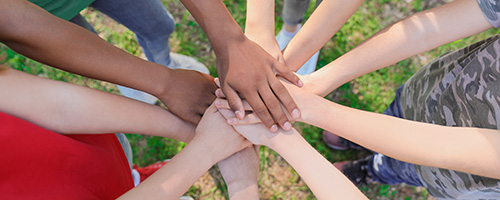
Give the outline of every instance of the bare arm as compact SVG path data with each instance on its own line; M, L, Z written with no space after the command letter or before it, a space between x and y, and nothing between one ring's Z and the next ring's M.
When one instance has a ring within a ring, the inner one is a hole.
M224 119L214 107L209 107L205 113L196 130L196 135L191 142L164 166L143 182L119 198L120 199L177 199L204 173L213 165L217 162L246 147L252 145L237 133L233 128L226 123Z
M14 50L33 59L63 70L89 77L126 86L147 92L156 96L174 113L184 119L193 123L197 123L208 106L215 98L213 93L215 89L212 77L194 71L178 70L172 70L157 64L143 60L113 46L89 31L54 16L37 6L25 0L4 0L0 5L0 40ZM189 88L178 92L180 87Z
M440 7L420 12L406 18L392 25L385 28L350 51L321 69L311 75L313 83L308 86L316 94L324 96L336 88L348 81L375 70L382 68L419 53L430 50L447 43L482 32L492 27L483 14L476 0L458 0Z
M304 26L290 42L287 46L283 53L284 58L288 67L293 71L296 71L336 33L354 13L359 8L363 1L364 0L352 0L348 1L340 0L323 0L306 22Z
M500 164L500 135L498 130L468 127L451 127L426 123L412 121L360 110L340 105L313 94L305 88L300 89L290 84L285 84L303 113L301 121L327 130L372 150L402 161L423 165L448 169L494 178L500 178L500 172L496 169ZM239 124L260 123L256 117L251 114L244 120L229 119L234 125ZM219 99L215 103L220 108L228 108L227 103ZM304 87L308 87L306 82Z
M292 113L297 107L286 90L278 80L273 70L286 78L295 84L299 85L299 79L287 68L267 53L259 46L250 40L243 34L241 30L225 7L221 0L180 0L190 12L204 31L213 46L217 59L217 68L222 84L222 88L228 97L231 107L237 113L237 117L244 118L244 112L239 95L240 94L246 99L255 110L257 114L268 128L275 131L278 129L277 124L283 127L288 120L285 115L282 109L278 106L280 102L285 106L287 112Z
M285 64L284 58L280 48L276 40L274 29L275 31L274 10L274 1L268 0L248 0L247 3L247 14L245 30L245 34L248 38L256 43L260 46L273 57L281 63Z
M305 140L295 129L286 132L280 129L278 134L269 132L262 124L255 124L253 125L243 125L233 126L236 130L250 141L256 145L264 145L269 147L281 155L299 174L309 187L314 194L319 199L367 199L353 184L349 179L348 179L328 161L322 156L311 146ZM223 109L219 111L227 118L234 117L228 111Z
M12 69L0 65L3 69L0 73L0 104L0 111L13 115L50 130L65 134L92 134L120 132L142 134L166 137L186 142L190 141L194 134L195 125L182 120L171 113L157 106L151 105L113 94L68 83L42 78Z
M251 146L242 150L219 162L218 163L219 168L228 188L229 198L232 199L259 199L258 183L259 175L259 148L255 146Z
M381 114L364 111L340 105L297 88L289 84L287 87L303 112L303 117L301 121L314 125L346 138L372 150L400 160L421 165L450 169L493 178L500 178L500 172L496 169L500 164L500 135L498 130L467 127L451 127L412 121L393 117Z

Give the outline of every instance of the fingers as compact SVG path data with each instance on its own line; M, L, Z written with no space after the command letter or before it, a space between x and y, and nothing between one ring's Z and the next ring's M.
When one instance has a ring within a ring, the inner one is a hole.
M254 114L254 113L246 115L244 119L241 120L237 118L236 117L233 112L229 109L224 109L220 108L222 109L218 109L222 116L227 120L228 124L233 125L241 125L258 124L263 122Z
M218 89L215 91L215 95L219 98L226 98L226 96L224 94L221 89Z
M230 118L227 118L227 122L231 125L241 125L258 124L263 122L258 118L259 117L255 114L253 113L251 114L247 114L245 118L241 120L234 117Z
M216 78L214 79L216 86L220 88L221 87L220 80L219 78Z
M278 131L278 127L277 126L274 122L274 120L268 110L266 106L258 94L254 95L245 95L247 98L247 100L250 105L253 109L257 116L261 119L263 124L272 132L274 132ZM244 118L238 118L241 120Z
M270 81L270 85L275 95L278 97L282 104L295 120L300 118L300 112L292 97L291 96L288 91L278 79L273 79L275 80L268 80Z
M216 99L214 103L217 108L220 109L231 109L227 100L219 98L217 99ZM248 103L248 102L244 100L242 101L243 105L245 111L252 111L252 109Z
M292 83L298 86L298 87L302 87L303 85L303 83L297 75L287 67L286 66L279 63L275 63L274 66L274 70L278 73L276 74L283 77Z
M227 86L222 89L225 95L230 107L234 112L235 110L235 114L239 119L243 119L245 115L245 112L243 107L242 102L236 91L231 88L232 87Z
M229 119L234 119L238 120L237 119L235 115L234 112L233 112L229 109L218 109L221 114L226 120Z
M276 97L271 88L267 87L263 87L259 91L264 102L271 114L275 121L285 130L290 130L291 126L291 125L281 107L280 102Z

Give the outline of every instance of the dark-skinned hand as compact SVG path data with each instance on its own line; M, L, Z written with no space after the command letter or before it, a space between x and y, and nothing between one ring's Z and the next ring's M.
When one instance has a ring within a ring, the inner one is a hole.
M176 69L172 74L172 76L167 84L169 84L168 90L164 92L164 95L161 95L160 99L172 113L186 121L196 124L200 121L206 109L211 105L215 98L215 90L217 88L214 82L214 78L210 75L191 70Z
M244 109L239 95L246 99L257 115L262 121L267 128L274 132L278 131L277 123L285 130L290 130L291 125L280 105L280 103L284 105L285 109L294 117L299 117L300 113L295 103L286 89L275 75L281 76L300 87L302 83L294 73L270 55L258 45L245 37L244 39L231 43L226 50L217 54L217 67L221 84L221 88L225 95L231 108L235 113L238 118L243 119L245 115Z

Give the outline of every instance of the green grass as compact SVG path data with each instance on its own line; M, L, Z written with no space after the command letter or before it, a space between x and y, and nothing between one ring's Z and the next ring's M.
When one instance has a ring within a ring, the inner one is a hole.
M367 74L341 86L326 98L350 107L381 113L391 102L394 97L394 91L424 64L441 54L465 46L500 32L496 29L492 29L481 34L451 43L417 56L406 59L386 68ZM318 63L319 69L348 51L383 27L415 12L427 9L435 5L435 1L377 0L365 2L355 14L321 50ZM163 2L177 20L176 30L171 36L171 47L173 51L195 57L209 67L211 75L217 76L215 65L215 56L206 37L196 22L177 0L163 0ZM117 88L110 84L82 77L46 66L17 54L3 45L0 45L0 54L4 54L7 58L3 62L13 68L43 77L73 83L114 93L118 93ZM133 148L134 156L134 163L140 166L144 166L160 160L171 158L184 147L184 143L165 138L137 135L127 135ZM99 12L87 10L82 13L92 22L99 35L107 41L137 56L142 56L142 51L132 32L102 16ZM368 154L353 150L347 151L331 151L322 141L321 129L306 124L298 123L293 126L299 129L310 144L331 162L356 159ZM196 198L222 199L227 196L227 190L222 181L216 181L215 186L206 191L198 186L194 186L186 193ZM359 188L372 199L394 198L409 199L413 197L397 197L397 191L386 185L376 185ZM244 28L246 0L224 0L225 4L239 25ZM276 153L267 148L262 148L260 153L261 161L260 165L261 171L265 171L276 162L284 162ZM302 184L290 189L309 194L302 197L288 196L283 192L275 192L267 199L314 199L308 188ZM281 13L283 1L276 1L276 32L282 27ZM428 196L427 192L413 188L413 193L423 199ZM301 181L299 175L295 174L288 179L288 184L294 184ZM306 18L313 12L315 3L312 2L306 14ZM218 173L216 167L209 172L216 177ZM261 178L260 183L265 183Z

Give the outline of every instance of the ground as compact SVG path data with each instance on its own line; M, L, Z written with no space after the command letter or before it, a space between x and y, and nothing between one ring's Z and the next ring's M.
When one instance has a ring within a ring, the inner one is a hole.
M498 33L498 29L493 29L482 34L454 42L426 53L419 54L388 67L363 76L343 85L330 94L326 98L344 105L359 109L381 113L394 98L394 91L416 71L426 63L442 53L465 46L479 40ZM364 2L362 6L346 24L321 50L318 68L322 67L343 54L382 28L416 12L438 6L447 2L442 0L375 0ZM284 159L268 148L262 147L260 153L261 160L260 169L259 191L261 199L315 199L305 183ZM191 16L178 0L162 0L166 7L173 15L177 23L176 30L172 35L170 43L172 51L195 57L210 68L211 75L217 76L215 65L215 55L205 35ZM5 63L17 69L40 76L78 84L115 93L119 93L114 85L107 83L81 77L45 66L25 58L15 53L4 46L0 44L0 53L7 56ZM172 157L184 147L183 143L164 138L136 135L128 135L134 151L134 163L143 166ZM140 47L136 42L134 34L111 19L92 9L86 9L82 13L92 24L102 38L132 54L145 58ZM370 199L433 199L424 188L400 184L391 186L376 183L358 187ZM370 154L366 151L335 151L330 149L322 142L321 129L303 123L295 123L294 127L298 129L310 144L331 162L359 159ZM227 190L216 165L195 183L186 194L196 199L227 199ZM225 0L224 2L240 26L244 26L246 0ZM276 33L280 28L282 24L280 13L283 1L276 1ZM306 16L310 15L314 9L312 2Z

